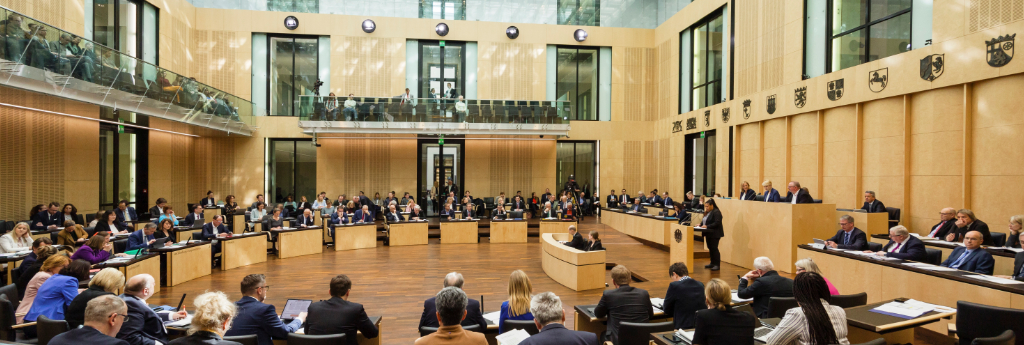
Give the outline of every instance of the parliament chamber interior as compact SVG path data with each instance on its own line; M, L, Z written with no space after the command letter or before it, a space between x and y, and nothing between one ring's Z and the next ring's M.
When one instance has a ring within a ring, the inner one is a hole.
M1024 59L1014 59L1015 35L1024 32L1024 1L1008 0L0 0L0 306L0 344L445 345L1024 344L1024 107Z

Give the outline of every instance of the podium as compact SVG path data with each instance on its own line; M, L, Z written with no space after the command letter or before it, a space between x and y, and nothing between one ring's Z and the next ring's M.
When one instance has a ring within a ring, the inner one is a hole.
M834 227L836 232L841 229L838 225L838 220L841 215L849 215L854 218L854 222L855 226L865 232L866 236L877 235L888 235L889 226L888 213L882 212L874 213L858 212L851 210L836 209L836 216L837 222Z
M690 226L676 224L672 224L671 227L669 240L670 254L670 263L680 262L684 262L691 272L694 270L693 262L694 258L694 229Z
M835 204L805 204L771 203L730 199L715 199L717 205L722 212L724 236L719 245L722 261L746 268L752 268L754 258L764 256L772 260L776 269L787 272L795 272L795 263L797 259L797 245L811 242L813 238L826 239L835 234L835 225L837 221Z

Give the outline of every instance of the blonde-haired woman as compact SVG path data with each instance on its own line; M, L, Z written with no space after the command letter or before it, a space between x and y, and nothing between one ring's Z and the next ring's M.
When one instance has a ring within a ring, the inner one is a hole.
M30 250L33 240L31 236L29 224L25 222L21 222L15 225L14 229L0 237L0 252L7 253L13 253Z
M226 342L222 340L224 334L229 328L237 310L235 304L231 302L223 292L208 292L198 296L193 303L194 316L187 336L175 339L167 344L172 345L228 344L238 344L234 342Z
M509 300L502 302L499 321L499 334L504 333L505 329L504 320L533 320L534 317L530 311L530 301L532 297L532 285L527 275L522 270L514 270L510 276L508 288Z
M18 323L23 323L24 315L30 310L39 288L48 279L55 274L59 273L62 269L70 264L70 257L63 255L51 255L43 262L38 272L31 279L28 283L24 296L21 301L16 312Z
M739 344L750 344L754 335L754 329L755 317L751 314L735 310L731 305L731 288L728 283L715 277L705 285L705 292L707 309L697 311L695 319L695 331L692 344L696 345Z
M764 191L764 202L781 202L781 197L779 192L772 187L772 182L769 180L765 180L762 184Z
M97 297L105 295L115 295L120 290L124 288L125 282L125 276L120 270L108 267L101 270L90 280L88 288L82 292L72 300L65 313L65 319L72 330L84 324L85 310L88 302Z
M1009 233L1007 241L1005 245L1007 247L1017 248L1021 248L1022 246L1019 239L1020 235L1022 232L1022 228L1024 228L1024 215L1015 215L1010 218L1009 225Z
M822 276L823 279L826 283L829 289L830 295L840 295L837 289L828 279L824 277L821 271L814 261L811 258L799 259L795 264L797 273L812 272Z

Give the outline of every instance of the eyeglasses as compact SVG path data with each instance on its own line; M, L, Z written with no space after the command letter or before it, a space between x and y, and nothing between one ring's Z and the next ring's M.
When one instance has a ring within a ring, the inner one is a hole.
M845 223L841 222L837 224L841 226L845 226L850 223Z
M269 290L270 288L270 286L261 286L263 287L259 287L257 288L261 288L265 290Z
M123 322L128 322L130 319L128 315L126 314L120 314L116 313L113 315L122 316L123 318Z

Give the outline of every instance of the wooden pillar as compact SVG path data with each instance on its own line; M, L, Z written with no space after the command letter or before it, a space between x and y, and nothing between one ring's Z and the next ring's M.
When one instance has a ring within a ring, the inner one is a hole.
M824 201L824 131L824 112L820 110L816 111L817 123L817 142L816 146L817 160L817 178L818 192L817 192Z
M792 172L791 165L793 161L791 157L792 131L792 124L793 116L787 116L785 119L785 127L784 131L785 135L784 150L784 175L787 182L792 180ZM815 192L820 193L820 190Z
M911 209L910 205L911 181L911 146L912 142L911 119L911 96L908 94L903 96L903 119L904 123L903 134L904 158L903 163L903 195L901 213L901 224L911 230Z
M971 183L972 179L973 117L973 113L972 109L973 103L973 83L966 83L964 87L963 112L963 143L962 180L962 204L964 208L971 209L972 189Z
M759 181L765 181L764 167L765 163L764 154L764 147L765 121L759 121L758 124L759 137L758 139L760 144L758 150L759 159L758 176Z
M858 208L855 206L859 205L862 200L863 184L863 136L864 129L863 120L863 105L859 103L855 105L856 120L855 123L855 179L856 192L852 194L853 202L850 208Z
M739 188L742 182L741 171L742 173L741 164L741 154L742 150L741 145L741 140L742 126L739 125L734 126L733 145L733 190ZM729 191L729 195L733 195L733 191Z

